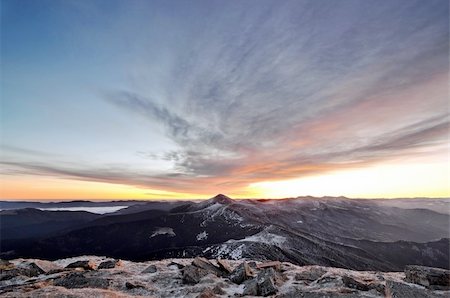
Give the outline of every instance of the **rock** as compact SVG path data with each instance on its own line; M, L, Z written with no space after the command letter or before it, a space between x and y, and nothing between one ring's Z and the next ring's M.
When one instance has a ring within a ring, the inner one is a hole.
M39 276L40 274L44 274L45 272L44 270L33 262L29 263L20 264L17 268L21 270L21 274L26 276L31 277Z
M12 269L14 266L15 265L7 260L0 259L0 270L3 270Z
M237 284L240 284L246 280L251 278L253 274L250 268L246 262L244 260L244 262L237 266L232 272L229 277L229 279L233 282Z
M427 298L444 297L448 297L446 293L439 294L441 293L431 291L423 287L415 286L409 284L387 280L386 283L385 296L388 298Z
M155 265L151 265L149 266L140 273L144 274L149 273L153 273L157 272L157 267Z
M167 267L174 266L175 266L179 269L183 269L185 266L182 264L172 261L167 265Z
M95 268L95 264L93 261L89 260L81 260L83 261L78 261L71 263L64 268L81 268L85 270L94 270Z
M298 298L302 297L307 298L344 298L342 297L349 298L359 298L362 296L357 293L349 293L327 292L322 292L304 291L299 289L296 289L280 294L274 297L279 298Z
M429 288L438 287L441 289L450 289L450 270L413 265L409 265L405 267L405 281L408 282L418 284Z
M195 297L197 298L215 298L220 296L216 295L212 289L206 288L208 289L203 290L200 294Z
M296 280L301 280L314 281L318 279L324 275L327 271L319 267L311 267L309 270L297 273L296 272L295 279Z
M45 271L43 270L33 262L29 263L23 263L17 266L11 263L4 267L9 269L0 269L0 281L12 279L12 278L20 276L33 277L35 277L45 273Z
M109 260L102 262L98 267L98 269L112 269L116 267L116 266L120 266L121 262L120 260Z
M258 270L259 269L262 269L271 267L275 269L277 271L281 271L281 262L277 261L273 261L269 262L265 262L257 265Z
M188 265L183 268L182 279L184 284L197 284L200 280L202 277L206 276L210 272L206 270L192 265Z
M217 285L215 285L213 289L212 289L214 293L220 295L224 295L226 293L218 283Z
M218 262L219 267L224 273L228 274L232 272L232 269L229 263L228 262L228 261L221 259L217 259L217 264Z
M221 276L224 274L223 273L220 268L219 268L214 265L208 260L205 258L201 257L197 257L192 261L192 265L204 269L217 276Z
M50 261L42 260L36 260L33 262L47 274L51 274L51 272L59 272L64 271L64 268L61 267Z
M60 286L71 289L72 288L100 288L105 289L109 287L109 280L95 277L88 277L84 276L82 272L75 272L68 275L54 280L54 286Z
M349 288L356 289L362 291L369 291L371 288L365 283L352 277L348 276L342 276L342 280L345 286Z
M139 288L146 288L142 285L129 282L126 282L125 285L126 288L130 290L132 289Z
M275 294L277 292L277 288L275 287L275 283L276 275L275 271L273 268L269 268L261 271L258 275L256 279L257 279L258 295L263 296L267 296Z
M257 279L255 278L252 279L244 281L244 285L243 296L257 296L258 294L258 286Z

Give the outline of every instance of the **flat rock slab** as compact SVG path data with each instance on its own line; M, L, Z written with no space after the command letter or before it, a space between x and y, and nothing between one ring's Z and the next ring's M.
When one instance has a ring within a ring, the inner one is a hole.
M183 270L182 277L183 283L188 284L197 284L200 280L203 277L211 273L207 270L191 265L187 265L181 270Z
M196 267L204 269L218 276L222 276L223 274L222 270L221 270L205 258L201 257L197 257L192 261L192 265L196 266Z
M104 261L99 264L98 269L112 269L116 267L121 265L121 261L119 260L106 260L108 261Z
M218 263L220 269L226 273L228 274L232 272L232 270L231 266L227 260L221 259L217 259L217 263Z
M85 270L94 270L95 268L95 264L93 261L89 260L81 260L83 261L78 261L71 263L64 268L81 268Z
M405 281L421 285L429 288L432 287L439 287L443 289L450 289L450 270L413 265L405 266Z
M75 272L77 273L71 273L68 275L54 280L54 286L60 286L71 289L72 288L98 288L107 289L109 286L109 281L106 279L94 277L87 277L82 274L84 273Z
M266 262L259 264L256 265L256 268L259 269L269 268L271 267L275 269L277 271L281 271L281 262L277 261L272 261L270 262Z

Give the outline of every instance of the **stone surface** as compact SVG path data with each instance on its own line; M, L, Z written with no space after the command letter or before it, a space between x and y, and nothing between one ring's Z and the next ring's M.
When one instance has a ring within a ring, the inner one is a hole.
M277 261L272 261L270 262L265 262L257 265L256 268L260 269L272 267L273 268L277 271L281 271L281 262Z
M446 288L450 288L450 270L446 270L444 269L427 267L423 266L410 265L405 267L405 281L421 285L429 288L435 286L443 289Z
M205 276L210 272L206 270L192 265L188 265L183 268L182 279L184 284L197 284L200 280L200 279Z
M295 274L295 280L299 280L314 281L318 279L324 275L327 271L322 268L318 267L313 267L309 269L311 270L306 270Z
M251 278L253 275L251 270L247 263L245 261L235 268L229 276L229 279L233 282L237 284L240 284L246 280Z
M387 298L420 298L449 297L448 294L435 292L434 293L424 287L416 286L411 286L405 283L401 282L397 282L388 280L386 284L385 294Z
M153 273L157 272L157 267L155 265L151 265L149 266L140 273L144 273L143 274L149 273Z
M222 270L214 265L208 260L205 258L201 257L197 257L192 261L192 265L206 270L218 276L222 276L223 274Z
M98 269L111 269L117 267L115 266L120 266L120 260L106 260L108 261L101 262L98 267Z
M82 260L80 261L76 261L66 266L66 268L81 268L85 270L94 270L95 268L95 264L93 261L89 260Z
M224 273L228 274L232 272L232 269L228 261L226 260L221 259L217 259L217 264L218 262L219 267Z
M276 274L274 269L273 268L269 268L261 271L259 273L257 277L258 295L263 296L267 296L275 294L277 291L277 289L275 285Z
M94 277L86 277L83 273L79 272L75 272L63 277L54 280L54 286L61 286L67 288L99 288L106 289L109 285L109 281L105 279Z

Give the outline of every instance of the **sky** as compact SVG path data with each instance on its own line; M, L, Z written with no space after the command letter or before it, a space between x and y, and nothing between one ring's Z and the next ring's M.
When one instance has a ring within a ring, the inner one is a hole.
M156 199L208 198L220 192L236 198L315 196L345 196L355 198L450 197L449 147L449 2L445 0L386 0L374 1L352 0L240 1L38 0L1 0L1 73L0 198L5 199Z

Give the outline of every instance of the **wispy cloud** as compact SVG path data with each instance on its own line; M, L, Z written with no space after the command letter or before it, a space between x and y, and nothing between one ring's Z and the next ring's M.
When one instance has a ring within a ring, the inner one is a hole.
M142 76L134 78L133 87L109 91L103 98L132 117L140 117L163 128L167 137L177 145L178 149L165 152L139 152L148 158L172 162L173 170L160 173L142 171L137 173L130 169L91 168L85 165L71 166L19 161L3 163L39 174L135 185L174 191L207 192L213 186L237 191L250 183L266 180L283 179L380 162L405 154L416 154L416 148L446 146L449 127L448 97L448 58L449 52L448 3L444 1L338 1L298 1L279 3L264 1L251 6L241 2L211 7L207 18L203 21L193 21L189 17L177 19L173 25L174 37L185 36L180 41L164 36L151 41L162 49L168 49L167 62L158 71L159 88L145 92L147 85L155 86L154 76L152 56L141 55L131 67L140 69ZM194 9L187 14L195 17L198 12Z

